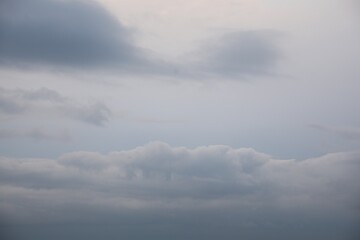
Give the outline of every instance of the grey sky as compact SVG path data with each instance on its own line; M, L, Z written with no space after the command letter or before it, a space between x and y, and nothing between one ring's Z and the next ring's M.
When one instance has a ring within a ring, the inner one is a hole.
M7 0L1 2L0 15L0 235L10 239L98 239L102 238L145 239L296 239L358 240L359 234L359 184L360 114L359 110L360 42L359 13L354 6L354 1L332 0L300 1L251 0L193 1L171 0L96 0Z

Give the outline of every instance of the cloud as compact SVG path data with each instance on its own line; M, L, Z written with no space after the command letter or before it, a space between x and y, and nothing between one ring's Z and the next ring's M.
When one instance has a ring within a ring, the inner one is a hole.
M196 76L207 77L219 76L234 78L256 75L266 75L273 74L273 69L276 64L280 54L274 39L274 33L259 31L239 31L226 34L214 42L206 44L194 54L186 57L191 61L176 63L169 61L160 61L156 55L136 45L131 30L123 25L98 3L91 1L70 0L66 1L50 0L7 0L2 3L2 8L0 16L0 64L5 67L22 66L36 66L69 67L75 69L92 69L107 68L133 74L142 74L147 73L179 77L180 76L192 77Z
M19 95L26 100L34 101L37 100L41 100L53 102L64 102L65 100L65 98L63 97L57 92L53 90L46 88L42 88L31 91L27 91L19 89L16 89L15 92Z
M355 127L345 127L333 126L318 124L310 124L309 127L325 132L326 132L338 137L349 140L359 140L360 138L360 129Z
M63 107L63 111L74 118L91 124L100 126L109 121L110 115L111 117L111 112L109 108L103 103L97 102L97 103L86 106L74 106L66 105Z
M46 88L42 88L33 90L15 89L8 89L0 88L0 115L20 116L34 112L41 111L51 112L60 116L77 120L99 126L103 125L110 120L111 112L109 108L102 102L97 102L89 104L80 104L71 99L65 97L56 91Z
M25 107L21 105L22 104L18 102L8 98L8 97L3 95L3 89L0 89L1 94L0 97L0 111L1 113L10 114L16 114L24 111Z
M53 103L61 103L65 101L65 99L59 95L56 91L45 88L41 88L33 91L29 90L15 89L5 89L0 87L0 113L7 114L17 114L25 112L30 106L29 106L31 102L36 102L43 101Z
M0 63L6 66L11 66L24 64L29 65L45 65L78 68L88 68L110 66L119 70L138 69L144 69L150 64L144 51L134 45L130 30L118 21L100 5L94 1L87 1L73 0L67 1L45 0L7 0L2 3L2 8L0 16L0 30L1 34L0 47Z
M279 237L279 229L283 230L284 238L299 234L295 239L302 239L315 228L320 237L339 236L354 226L359 209L358 201L360 194L359 187L360 153L336 153L300 161L275 159L269 155L247 148L238 149L220 145L199 147L192 149L181 147L173 147L161 142L154 142L134 149L103 154L92 152L74 152L65 154L56 159L21 159L2 157L0 161L0 212L17 222L47 223L58 222L95 224L97 222L116 226L120 223L127 225L136 224L150 234L160 234L156 227L185 238L182 232L188 230L191 239L203 231L218 235L206 234L211 240L223 236L238 236L239 228L250 239L255 239L260 230ZM133 234L135 229L125 228L124 233ZM337 227L335 231L324 230L333 225ZM185 226L195 226L196 230Z
M220 38L206 44L189 59L195 59L197 60L189 64L191 65L195 71L206 76L223 76L232 78L261 75L269 75L274 74L274 69L280 57L280 52L275 40L276 33L268 31L238 31L236 32L225 34Z
M38 128L35 128L31 129L0 129L0 139L22 138L28 138L36 140L54 140L63 142L66 141L70 140L70 138L69 134L65 131L59 134L48 133L48 132L42 129Z

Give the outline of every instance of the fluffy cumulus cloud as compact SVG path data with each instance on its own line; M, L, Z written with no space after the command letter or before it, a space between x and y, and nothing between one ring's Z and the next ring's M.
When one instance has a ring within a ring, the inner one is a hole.
M33 90L15 89L10 89L0 88L0 116L22 116L40 112L54 113L55 115L69 118L81 121L90 124L100 126L106 123L110 119L111 113L110 109L102 102L97 102L90 104L80 104L71 99L65 97L56 91L46 88L41 88Z
M112 16L100 5L93 1L87 1L73 0L69 1L47 0L4 0L1 5L0 26L1 37L0 44L0 63L4 66L24 65L59 66L75 68L112 66L121 70L136 68L144 70L149 63L145 53L139 48L134 45L130 30L124 26Z
M0 161L0 187L1 195L0 210L4 221L40 223L65 222L69 223L108 224L110 233L113 225L125 236L143 240L146 235L162 238L171 233L179 239L217 239L223 237L237 239L242 236L248 239L257 239L266 235L272 239L272 235L284 240L290 237L294 239L340 239L347 234L345 239L355 239L355 228L359 214L360 178L358 174L360 167L360 153L336 153L305 160L280 160L248 148L237 149L226 146L207 146L191 149L183 147L176 148L160 142L155 142L130 150L102 154L94 152L74 152L65 154L56 159L18 159L2 157ZM144 236L139 233L135 224L141 226Z

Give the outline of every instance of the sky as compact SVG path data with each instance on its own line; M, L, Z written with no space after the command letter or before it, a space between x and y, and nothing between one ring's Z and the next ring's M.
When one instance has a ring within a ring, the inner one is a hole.
M190 1L168 0L2 0L0 4L0 237L12 240L71 239L157 239L200 240L236 239L359 240L360 212L360 81L360 4L355 0L196 0Z

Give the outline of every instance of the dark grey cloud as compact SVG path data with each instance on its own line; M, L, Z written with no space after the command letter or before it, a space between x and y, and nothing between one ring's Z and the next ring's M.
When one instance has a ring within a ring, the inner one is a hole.
M68 1L46 0L2 0L0 19L0 63L4 65L29 64L65 66L78 68L85 67L92 67L111 66L123 70L134 68L144 70L149 63L144 51L134 45L130 30L124 26L95 1L88 1L74 0Z
M279 50L274 41L274 33L258 31L240 31L227 34L202 48L193 55L187 57L190 61L179 63L173 63L161 61L154 54L135 45L131 30L124 26L100 5L93 1L86 1L74 0L68 1L46 0L6 0L2 2L0 18L0 65L5 66L49 66L94 69L105 67L134 74L153 73L170 76L203 77L221 76L229 78L236 78L255 75L273 74L274 67L279 57Z
M28 159L0 158L0 213L15 222L14 227L31 222L34 231L50 222L59 228L55 232L62 231L73 224L80 226L92 226L103 234L111 236L126 236L135 239L146 239L150 238L165 239L172 235L176 239L238 239L242 237L248 239L268 238L273 239L343 239L356 239L355 231L359 218L359 183L360 157L359 153L336 153L301 161L275 159L268 155L245 148L236 149L226 146L210 146L191 149L183 147L175 148L163 143L156 142L130 150L103 154L92 152L76 152L65 154L57 159ZM79 234L88 235L84 229L77 228ZM100 227L104 224L109 227L108 232ZM75 235L70 235L68 239L77 239ZM3 219L4 224L11 220ZM92 236L88 239L96 239Z
M273 75L275 72L275 68L281 54L275 40L278 33L270 31L236 31L238 32L228 33L213 41L207 43L189 59L195 59L196 61L190 63L190 68L192 68L201 75L210 76L221 76L233 78L262 75Z
M57 116L74 119L94 125L100 126L103 125L110 120L112 114L110 109L102 102L98 102L87 104L78 103L72 99L66 98L56 91L46 88L42 88L33 90L15 89L8 89L0 88L0 115L17 116L22 116L27 114L31 114L37 111L42 111L52 113Z

